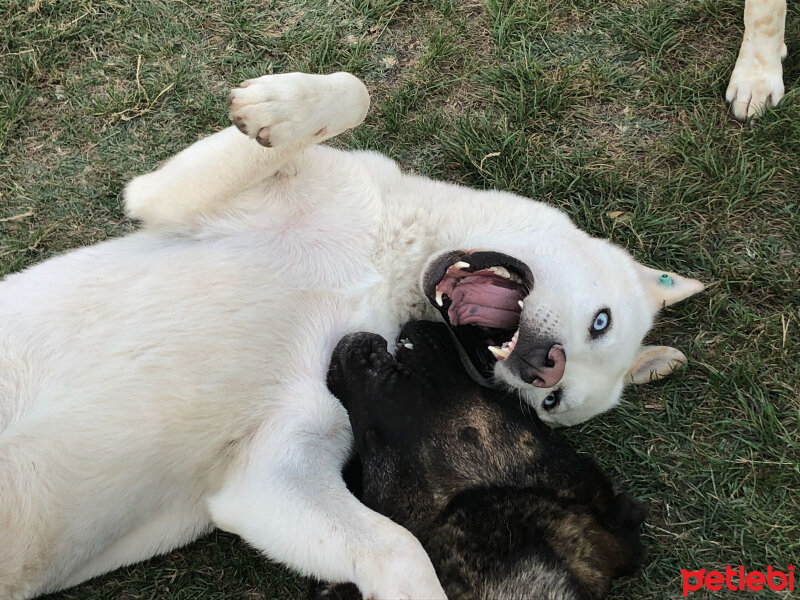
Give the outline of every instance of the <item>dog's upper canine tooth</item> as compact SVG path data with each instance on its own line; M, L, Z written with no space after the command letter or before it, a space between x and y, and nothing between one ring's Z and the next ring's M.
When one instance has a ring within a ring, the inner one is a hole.
M436 290L435 296L435 300L436 302L439 307L443 307L443 292L440 290Z
M509 356L510 352L504 348L500 348L496 346L489 345L488 348L489 350L497 360L504 360Z
M471 265L468 263L463 261L459 261L455 263L454 262L453 267L460 269L465 269L470 267Z
M518 304L521 310L522 309L524 308L524 304L522 300L520 300L519 299Z
M499 266L492 266L487 269L492 272L506 279L511 279L511 273L505 267Z
M513 351L518 340L519 332L519 330L517 330L512 337L512 338L508 344L508 350L509 354Z

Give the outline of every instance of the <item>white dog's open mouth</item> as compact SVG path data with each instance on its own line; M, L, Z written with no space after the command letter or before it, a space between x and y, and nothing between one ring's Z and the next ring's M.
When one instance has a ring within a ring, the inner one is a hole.
M520 315L525 297L529 294L533 284L533 277L527 265L510 256L498 252L476 251L472 252L451 252L435 260L426 271L423 284L426 296L439 311L455 335L471 364L482 378L491 379L497 361L506 359L511 353L517 340Z

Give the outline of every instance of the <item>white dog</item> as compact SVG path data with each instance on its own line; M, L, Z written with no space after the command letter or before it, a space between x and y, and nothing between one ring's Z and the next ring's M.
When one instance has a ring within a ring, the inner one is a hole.
M785 22L787 7L786 0L746 0L744 14L745 32L739 54L726 94L726 99L730 103L733 116L742 121L759 113L767 105L776 105L784 95L784 87L782 69L782 60L787 56L787 48L784 39Z
M459 338L476 374L515 388L549 423L576 424L615 405L626 382L643 382L670 372L685 357L670 347L639 347L658 309L702 290L701 283L639 265L622 249L582 233L557 209L507 193L476 191L404 173L390 160L376 153L338 151L315 144L361 123L369 105L367 90L356 77L341 73L327 76L288 74L252 79L230 94L230 111L236 126L194 144L156 171L131 181L125 193L127 212L144 223L145 231L59 256L2 281L0 293L0 598L15 600L62 588L190 542L214 526L236 533L271 558L328 581L354 581L368 598L444 597L436 575L420 544L407 531L365 507L346 491L339 472L353 442L346 413L324 384L330 353L342 334L366 328L392 340L405 320L442 315Z

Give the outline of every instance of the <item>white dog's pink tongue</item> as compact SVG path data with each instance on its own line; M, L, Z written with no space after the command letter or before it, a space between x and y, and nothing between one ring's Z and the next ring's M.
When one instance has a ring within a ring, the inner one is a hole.
M458 279L450 295L452 301L447 313L452 326L475 325L503 329L516 329L521 311L520 304L519 285L488 273L480 271Z

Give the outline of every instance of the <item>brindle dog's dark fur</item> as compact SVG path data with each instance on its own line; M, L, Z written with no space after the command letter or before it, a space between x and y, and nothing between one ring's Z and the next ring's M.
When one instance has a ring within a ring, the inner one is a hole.
M420 540L430 556L449 598L513 598L592 599L604 597L612 578L635 572L640 560L639 527L646 514L645 507L627 494L614 494L611 483L591 459L577 455L559 436L522 409L517 398L478 386L465 374L445 325L417 321L406 326L400 336L413 344L413 350L400 345L394 359L387 351L385 339L365 332L345 337L335 349L329 373L329 387L348 410L363 471L359 493L365 504L408 528ZM330 598L359 597L354 586L316 587L313 596Z

